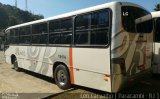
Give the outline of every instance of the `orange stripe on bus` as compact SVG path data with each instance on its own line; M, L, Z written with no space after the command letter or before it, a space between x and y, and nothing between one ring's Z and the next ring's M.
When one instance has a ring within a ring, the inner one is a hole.
M70 48L69 51L69 56L70 60L69 58L70 64L70 73L71 83L74 84L74 76L73 63L73 56L72 58L73 53L72 52L72 48Z

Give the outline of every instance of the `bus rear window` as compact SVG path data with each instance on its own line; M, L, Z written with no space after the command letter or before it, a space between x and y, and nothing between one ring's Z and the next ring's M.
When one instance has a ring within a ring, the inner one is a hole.
M128 32L132 33L136 33L137 31L141 33L151 33L153 29L153 24L152 20L149 20L136 25L135 22L136 19L147 15L150 14L149 12L140 8L135 7L131 6L122 6L121 11L122 15L121 13L122 17L122 23L124 30L126 30Z

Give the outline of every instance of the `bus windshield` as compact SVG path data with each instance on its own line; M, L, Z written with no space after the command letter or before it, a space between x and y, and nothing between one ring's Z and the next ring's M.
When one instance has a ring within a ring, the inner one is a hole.
M153 24L152 20L148 20L137 24L136 25L135 20L139 18L150 14L149 12L140 8L135 7L131 6L122 6L121 10L122 16L122 23L124 30L126 30L128 32L135 33L139 32L140 33L151 33L153 28Z

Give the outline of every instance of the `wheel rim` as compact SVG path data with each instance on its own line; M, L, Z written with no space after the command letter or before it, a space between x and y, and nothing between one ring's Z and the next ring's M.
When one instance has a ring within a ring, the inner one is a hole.
M59 70L57 74L57 79L60 85L62 85L62 86L66 84L67 80L67 78L64 71L63 70Z

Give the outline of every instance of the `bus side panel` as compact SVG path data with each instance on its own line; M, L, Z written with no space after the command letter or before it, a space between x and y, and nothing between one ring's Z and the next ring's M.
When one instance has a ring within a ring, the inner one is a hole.
M27 56L24 58L26 58L25 62L26 62L24 67L22 67L28 70L33 71L34 71L34 72L48 76L52 76L53 70L52 72L53 65L52 61L49 56L55 55L55 52L56 48L43 47L39 47L33 46L31 47L27 47L26 52L27 52ZM52 54L50 50L47 49L52 49Z
M60 62L65 64L69 69L69 48L59 47L37 47L31 46L33 47L27 47L27 56L28 54L27 58L28 64L26 62L25 68L27 69L35 72L38 73L51 77L53 77L53 67L55 62Z
M11 61L11 55L15 53L15 49L14 51L15 48L13 46L9 46L5 51L5 57L6 63L11 64L12 64Z
M12 64L11 61L11 57L9 55L5 55L5 59L6 63L11 64Z
M111 76L110 69L110 48L106 48L102 49L98 48L99 49L93 48L73 48L72 51L73 58L74 78L74 84L83 86L92 88L109 92L111 92L111 83L110 74Z
M69 66L69 48L46 47L27 46L10 46L10 47L6 53L5 53L7 58L6 59L7 63L10 63L11 65L11 55L15 55L18 61L18 66L27 70L31 71L44 75L51 77L53 77L53 66L55 62L61 62Z
M156 74L159 74L160 72L160 43L155 43L154 52L154 59L152 68L152 72Z

